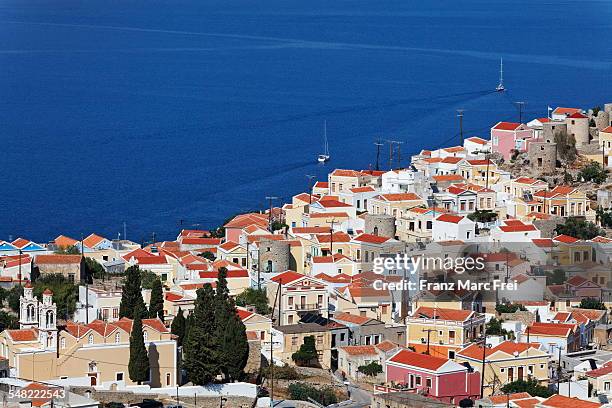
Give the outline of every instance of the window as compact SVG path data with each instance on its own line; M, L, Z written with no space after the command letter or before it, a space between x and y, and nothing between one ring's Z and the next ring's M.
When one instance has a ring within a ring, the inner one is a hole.
M148 339L148 331L144 330L143 333L143 337L144 341L147 341Z
M291 343L293 346L297 345L297 337L292 337L291 342Z
M421 385L421 376L416 376L416 384L417 386Z
M610 391L611 389L611 382L604 382L604 391Z
M62 337L60 340L60 347L61 349L65 349L66 347L66 339Z
M171 375L170 373L166 373L166 386L170 386L171 382Z
M118 318L119 312L119 308L113 308L113 318L116 319Z
M123 381L124 379L124 373L122 372L117 372L116 375L116 381Z
M426 387L431 388L432 386L432 380L431 378L427 378L426 381Z
M115 342L116 344L120 343L120 334L118 331L115 335Z
M448 353L448 358L450 359L454 359L455 357L455 351L449 350Z
M288 318L288 324L293 324L293 315L289 315Z
M90 344L90 345L94 343L94 338L93 334L90 334L88 337L88 344Z

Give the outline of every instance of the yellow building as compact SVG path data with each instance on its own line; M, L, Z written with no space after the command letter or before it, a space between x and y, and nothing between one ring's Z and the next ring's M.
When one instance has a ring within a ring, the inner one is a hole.
M455 358L455 353L483 334L485 325L485 316L470 310L461 310L420 306L406 322L408 347L412 347L415 351L420 353L428 350L431 355L446 358Z
M328 299L329 297L326 284L321 280L292 271L286 271L275 276L270 280L266 286L267 295L270 305L275 305L272 316L278 326L298 324L302 315L307 313L316 314L326 318L328 317Z
M493 161L486 159L465 159L458 163L457 174L466 179L468 183L489 187L496 183L499 179L499 174L497 166Z
M88 378L91 385L109 385L113 383L133 385L129 377L128 365L129 359L129 339L132 328L132 320L124 318L114 323L109 323L97 320L86 325L70 322L60 329L56 325L57 309L52 300L53 293L48 290L44 292L41 304L34 296L31 286L27 284L20 302L20 330L6 330L0 333L0 354L8 360L9 366L15 377L37 381L44 381L69 378ZM143 319L143 334L149 357L150 369L150 378L147 383L153 387L175 386L177 373L177 345L170 332L159 319Z
M485 392L485 396L491 395L498 391L504 385L510 382L518 380L536 379L540 385L547 386L549 381L548 370L548 354L540 349L540 343L516 343L512 341L506 341L492 348L485 348L484 352L485 362ZM479 344L472 344L456 353L455 359L459 363L467 362L476 370L482 373L483 347Z
M375 196L368 201L368 213L376 215L379 214L384 214L391 215L397 219L401 218L408 210L414 207L423 206L427 203L419 196L413 193L395 193L393 194L383 194Z

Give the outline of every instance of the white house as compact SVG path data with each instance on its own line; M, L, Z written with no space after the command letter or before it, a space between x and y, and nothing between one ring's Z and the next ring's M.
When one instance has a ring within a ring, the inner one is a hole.
M490 141L475 136L473 137L469 137L464 140L464 148L469 156L478 157L486 152L490 152L491 148Z
M504 220L503 225L497 226L491 229L490 238L492 242L532 242L532 240L541 238L541 232L532 224L527 224L513 218L512 220Z
M466 241L475 238L475 231L476 223L466 217L462 216L447 214L442 214L433 220L432 237L433 241L442 241L457 240Z

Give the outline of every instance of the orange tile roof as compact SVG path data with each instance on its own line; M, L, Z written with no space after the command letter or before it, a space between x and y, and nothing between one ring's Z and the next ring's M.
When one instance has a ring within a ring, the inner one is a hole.
M347 322L361 325L373 319L363 316L355 315L347 312L343 312L335 315L334 314L334 319L336 320L340 320L344 322Z
M568 244L574 243L580 240L577 238L562 234L563 235L559 235L553 238L554 241L556 241Z
M363 233L365 234L361 234L353 239L355 241L374 244L381 244L390 240L391 238L387 237L377 236L378 235L367 234Z
M443 214L436 218L436 221L439 221L449 223L457 224L465 218L463 216L459 216L448 214Z
M355 170L335 169L330 175L330 176L349 177L361 177L365 175L361 172Z
M576 327L575 325L569 324L554 323L534 322L528 329L530 334L534 334L548 336L556 337L560 336L567 337Z
M104 237L91 233L88 237L83 240L83 244L87 247L89 248L93 248L105 239Z
M45 264L79 264L81 261L81 255L76 255L44 254L40 254L35 259L35 263L40 265Z
M488 141L479 137L473 136L475 137L470 137L465 140L467 140L478 144L485 145L489 142Z
M451 156L444 158L441 162L441 163L450 164L456 164L462 160L464 160L460 157L456 157Z
M373 187L369 186L365 186L363 187L359 187L351 188L350 191L354 193L372 192L376 190Z
M350 207L352 207L351 205L334 199L325 199L327 200L322 200L317 203L325 208Z
M300 279L306 276L297 272L288 270L288 271L282 273L272 278L271 280L278 283L279 282L283 284L287 284L299 279Z
M223 226L226 228L239 228L241 229L249 225L254 224L264 227L264 228L268 226L268 215L264 214L256 213L239 214Z
M310 214L310 218L347 218L349 217L347 213L345 212L326 212L322 213L312 213Z
M535 342L525 343L516 343L513 341L505 341L492 348L487 348L484 354L488 357L498 351L511 355L514 355L515 352L520 354L531 348L540 349L540 344ZM483 349L481 344L472 343L472 344L457 352L457 354L474 359L482 359Z
M506 122L500 122L494 126L493 129L497 130L514 131L518 129L521 125L520 123Z
M69 247L78 244L79 241L76 240L72 238L65 236L61 235L54 239L54 244L59 247Z
M417 353L407 350L402 350L387 361L391 362L434 371L436 371L449 361L448 359Z
M292 233L297 234L314 234L329 233L331 229L330 227L293 227L291 230Z
M403 201L407 201L422 200L421 197L416 194L412 193L393 193L389 194L382 194L376 197L382 199L386 201L394 202Z
M474 313L473 311L465 310L460 310L441 308L436 308L421 306L414 312L413 317L431 319L435 315L437 319L453 321L458 321L462 322L468 320Z
M563 396L558 394L556 394L551 397L547 399L540 403L542 406L554 408L597 408L602 406L602 404L583 400L573 397L572 398Z
M333 233L333 241L334 243L345 242L350 242L350 237L347 233L339 231ZM319 243L327 243L331 242L332 238L332 236L328 233L326 234L318 234L317 233L316 238Z
M445 182L460 181L465 179L461 176L456 174L452 174L448 175L437 175L433 176L433 179L437 182Z
M38 333L36 329L16 329L14 330L6 330L7 334L11 337L12 340L16 342L33 341L38 341Z
M376 355L377 353L376 348L372 345L357 345L355 346L348 346L340 347L340 349L344 350L347 354L354 355Z
M525 392L522 392L518 393L508 394L498 395L494 395L487 398L494 404L499 404L506 403L509 398L509 400L520 399L530 398L532 397L529 393Z
M604 129L599 132L602 133L600 132L606 133L612 133L612 126L609 126Z

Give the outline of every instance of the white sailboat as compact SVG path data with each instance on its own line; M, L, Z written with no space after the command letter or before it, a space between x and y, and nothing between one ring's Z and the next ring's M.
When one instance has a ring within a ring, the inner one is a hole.
M324 153L319 155L318 158L318 162L323 163L327 162L330 158L328 143L327 135L327 131L326 120L324 123Z
M505 90L505 88L503 84L503 58L501 58L500 63L500 81L496 89L497 92L504 92Z

